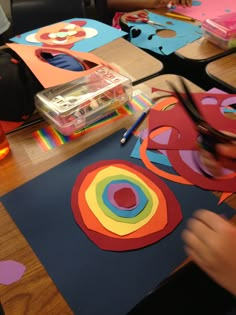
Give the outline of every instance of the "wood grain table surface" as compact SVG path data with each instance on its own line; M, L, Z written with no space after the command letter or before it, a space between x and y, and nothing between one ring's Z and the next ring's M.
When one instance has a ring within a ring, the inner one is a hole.
M157 74L162 70L163 66L162 62L137 47L133 45L123 38L119 38L103 46L92 51L92 53L108 62L117 66L121 73L128 76L133 81L140 80L151 75Z
M225 84L232 88L234 93L236 93L236 53L233 53L213 61L209 63L206 67L206 71L210 77L221 83Z
M190 43L183 47L179 49L175 52L176 55L189 60L194 61L209 61L213 59L217 58L227 53L229 53L228 52L210 42L203 37L199 39Z

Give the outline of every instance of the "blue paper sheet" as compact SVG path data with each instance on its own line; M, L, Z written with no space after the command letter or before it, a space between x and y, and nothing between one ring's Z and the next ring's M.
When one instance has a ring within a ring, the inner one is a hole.
M86 28L91 28L97 30L97 35L90 38L86 38L81 40L74 43L71 49L74 50L84 52L89 52L110 42L127 34L127 33L95 20L89 19L74 18L60 22L65 22L69 23L75 21L85 21L86 23L83 28L86 32ZM33 36L39 29L35 29L20 35L11 38L11 41L18 43L27 45L42 46L42 42L31 42L27 40L28 36ZM66 47L60 44L61 49ZM56 24L51 24L54 25ZM59 29L58 32L59 34Z
M159 26L155 27L148 24L137 24L130 22L128 24L129 27L131 27L130 34L130 39L131 43L141 48L147 49L159 54L164 55L168 55L172 53L186 45L202 37L202 31L200 27L187 22L185 22L159 15L149 12L149 19L162 24L166 27ZM176 35L173 37L161 37L161 33L155 32L165 28L176 32Z

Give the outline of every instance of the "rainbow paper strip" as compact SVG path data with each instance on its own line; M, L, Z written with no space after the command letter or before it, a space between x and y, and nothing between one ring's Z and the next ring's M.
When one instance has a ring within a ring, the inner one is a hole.
M138 111L140 111L152 105L151 101L148 97L143 94L137 94L131 99L129 103L120 108L116 111L112 113L100 120L90 125L83 129L76 132L69 136L64 136L51 126L46 127L33 132L32 136L36 139L43 151L48 151L56 147L68 142L100 127L110 124L115 121L127 115L130 115Z

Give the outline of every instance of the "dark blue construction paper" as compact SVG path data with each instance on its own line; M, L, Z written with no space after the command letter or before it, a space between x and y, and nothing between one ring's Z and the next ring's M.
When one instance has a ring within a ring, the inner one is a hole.
M109 159L124 159L143 167L142 161L129 157L137 138L133 137L123 146L119 145L124 131L122 130L92 147L57 166L4 196L0 199L31 246L64 297L76 315L125 315L132 308L163 280L186 258L180 234L184 227L187 219L191 216L194 210L201 207L211 209L228 217L233 216L234 210L225 204L217 206L218 200L212 193L196 187L186 186L164 180L176 195L182 207L184 219L172 233L157 243L139 250L124 252L101 251L94 243L89 240L75 222L70 205L71 193L73 185L79 172L88 165L100 160Z

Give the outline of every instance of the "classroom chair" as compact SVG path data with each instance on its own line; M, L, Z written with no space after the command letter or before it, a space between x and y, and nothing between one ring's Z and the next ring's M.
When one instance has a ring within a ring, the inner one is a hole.
M115 11L111 10L107 7L107 1L105 0L95 0L95 7L97 15L98 20L106 24L111 25L112 25L112 20L115 13Z
M11 0L11 5L12 27L14 36L31 30L62 21L68 19L75 18L86 17L85 0L25 0Z

